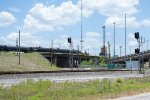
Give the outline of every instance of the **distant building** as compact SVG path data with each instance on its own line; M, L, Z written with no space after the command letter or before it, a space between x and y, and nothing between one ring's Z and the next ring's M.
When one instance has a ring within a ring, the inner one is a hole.
M106 46L102 46L101 51L99 55L102 56L108 56L107 51L107 47Z

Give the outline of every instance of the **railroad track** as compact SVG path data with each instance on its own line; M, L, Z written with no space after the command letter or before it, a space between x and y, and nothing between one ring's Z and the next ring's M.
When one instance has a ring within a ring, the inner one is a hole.
M49 71L0 71L0 75L11 74L32 74L36 73L34 74L39 73L63 73L76 72L116 72L118 71L123 72L127 72L132 70L112 70L96 69L81 69L77 70L79 69L73 70L69 70L71 69L67 70L63 70ZM137 70L133 70L134 71L139 71Z
M31 79L32 80L36 81L41 80L48 80L54 83L61 82L67 82L65 81L74 82L83 82L93 80L100 80L105 78L110 79L116 79L121 77L121 78L138 77L143 77L143 75L138 73L137 71L133 71L132 74L130 70L60 70L58 71L30 71L18 72L14 71L8 72L0 72L0 85L5 86L10 86L16 84L20 84L18 83L23 82Z

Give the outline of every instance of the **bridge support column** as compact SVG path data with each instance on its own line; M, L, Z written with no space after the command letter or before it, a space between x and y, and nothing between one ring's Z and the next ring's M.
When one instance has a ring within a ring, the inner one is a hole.
M57 55L55 58L55 62L54 60L56 67L58 65L57 62Z
M149 69L150 67L150 57L148 61L149 63Z

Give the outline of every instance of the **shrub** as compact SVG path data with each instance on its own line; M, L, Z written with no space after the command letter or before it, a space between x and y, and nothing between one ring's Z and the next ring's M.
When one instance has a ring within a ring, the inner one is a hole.
M123 83L123 79L119 78L115 81L118 83Z
M85 60L81 62L81 65L91 65L92 64L92 60L86 61L88 60Z

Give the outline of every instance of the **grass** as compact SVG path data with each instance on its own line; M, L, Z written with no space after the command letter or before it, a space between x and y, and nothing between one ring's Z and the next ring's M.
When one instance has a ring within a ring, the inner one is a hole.
M19 66L18 61L18 57L15 52L0 52L0 71L42 71L53 70L57 70L59 69L55 66L50 66L49 61L41 55L38 53L21 53L21 63Z
M142 78L128 79L124 80L120 78L113 82L107 79L103 79L102 81L95 80L97 81L92 81L84 83L85 82L77 83L72 83L68 82L62 83L53 83L49 81L41 81L35 82L31 80L29 80L26 82L21 83L8 88L8 87L2 88L4 87L0 87L0 100L89 100L94 99L92 100L102 99L115 98L119 96L124 96L132 94L139 93L139 91L145 91L150 90L150 78L148 77L144 77L146 78Z

